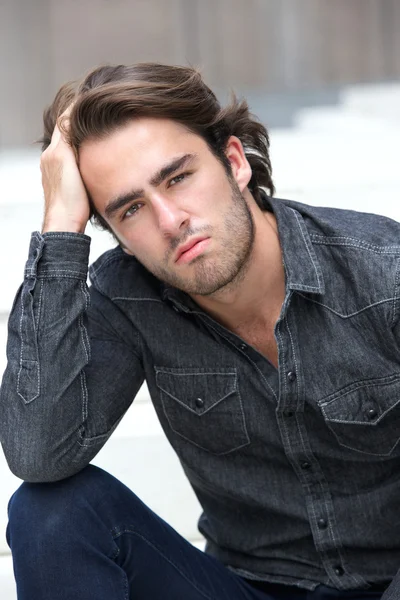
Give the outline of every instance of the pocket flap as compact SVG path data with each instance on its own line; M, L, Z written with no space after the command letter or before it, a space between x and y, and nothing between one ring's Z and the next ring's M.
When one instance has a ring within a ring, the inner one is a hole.
M223 372L204 369L193 369L193 371L186 369L176 369L156 368L156 381L157 385L164 393L190 411L200 416L206 413L220 402L237 390L237 376L235 371L229 371Z
M340 395L336 394L319 402L322 411L326 420L339 423L348 423L370 425L376 425L384 418L386 414L400 402L400 379L398 375L385 377L353 384L346 389L340 391Z

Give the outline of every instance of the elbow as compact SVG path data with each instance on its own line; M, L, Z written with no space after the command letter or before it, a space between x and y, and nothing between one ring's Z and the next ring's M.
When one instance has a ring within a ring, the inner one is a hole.
M15 456L5 450L5 455L9 469L16 477L26 482L33 483L47 483L59 481L75 474L81 469L73 467L72 461L68 466L52 459L47 455L34 456L30 455L29 457L19 455Z
M18 478L25 482L32 483L45 483L56 482L66 477L61 477L58 472L47 469L32 469L19 466L9 465L10 471Z
M50 465L46 464L30 464L11 461L7 461L10 471L18 478L26 482L33 483L44 483L55 482L70 476L67 474L61 472Z

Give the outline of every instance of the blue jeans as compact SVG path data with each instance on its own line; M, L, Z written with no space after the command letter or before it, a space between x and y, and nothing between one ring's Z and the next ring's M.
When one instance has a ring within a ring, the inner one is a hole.
M312 593L292 587L262 583L254 585L231 571L218 561L195 548L148 508L133 492L105 471L90 465L75 476L53 483L35 484L23 483L10 500L7 538L12 551L19 600L255 600L327 600L342 598L357 600L378 599L382 594L370 591L341 592L322 585Z

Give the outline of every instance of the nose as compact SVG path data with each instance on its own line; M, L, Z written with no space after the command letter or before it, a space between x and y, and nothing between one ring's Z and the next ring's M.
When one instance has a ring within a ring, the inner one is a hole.
M187 226L189 219L189 215L186 210L176 204L175 200L168 199L158 194L153 200L153 207L158 225L159 229L164 236L169 237L173 237L180 233L183 227Z

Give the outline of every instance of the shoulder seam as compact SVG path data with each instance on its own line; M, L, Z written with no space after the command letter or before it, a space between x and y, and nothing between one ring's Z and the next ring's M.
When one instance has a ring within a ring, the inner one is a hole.
M396 245L379 246L365 241L364 240L347 236L325 236L320 234L310 233L310 237L315 244L326 245L334 245L354 247L371 251L380 254L391 254L393 255L400 254L400 246Z

